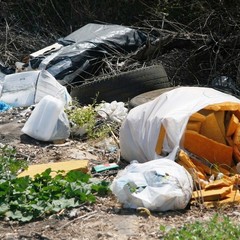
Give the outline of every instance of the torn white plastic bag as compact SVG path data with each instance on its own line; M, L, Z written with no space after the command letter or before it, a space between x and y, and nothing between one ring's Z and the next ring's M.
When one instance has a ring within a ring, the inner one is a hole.
M165 156L169 159L174 160L183 134L190 116L194 113L202 109L211 104L230 102L240 103L240 100L233 96L216 90L211 88L197 87L180 87L164 93L155 99L132 109L125 119L120 129L120 142L121 156L126 160L130 162L136 158L139 162L144 162L161 158ZM165 128L166 132L163 143L162 154L160 155L155 152L161 126Z
M163 211L178 209L184 209L191 199L193 188L193 183L192 178L185 168L173 161L168 159L158 159L143 163L139 163L135 162L130 164L123 170L119 172L111 185L111 189L121 203L123 203L125 208L131 208L144 207L150 210Z
M59 99L67 105L72 101L71 97L67 91L66 87L62 86L50 73L45 70L40 71L30 71L17 73L6 75L0 84L1 85L0 90L1 90L0 95L0 100L15 107L27 107L33 105L37 103L45 96L50 95L55 97Z
M99 115L106 119L108 119L108 118L113 121L120 123L124 120L127 115L128 111L129 110L125 107L123 102L112 101L111 103L105 102L104 102L100 104L95 108Z

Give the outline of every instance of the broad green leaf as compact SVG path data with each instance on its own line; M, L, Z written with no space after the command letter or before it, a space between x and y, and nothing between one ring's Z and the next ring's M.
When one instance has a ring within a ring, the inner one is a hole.
M28 189L29 184L29 180L30 180L29 176L25 177L17 178L14 180L15 190L21 192L22 192L26 190L27 187Z
M69 171L66 175L66 179L68 182L72 182L79 181L87 183L89 181L90 175L84 173L80 171L76 171L72 170L74 171Z

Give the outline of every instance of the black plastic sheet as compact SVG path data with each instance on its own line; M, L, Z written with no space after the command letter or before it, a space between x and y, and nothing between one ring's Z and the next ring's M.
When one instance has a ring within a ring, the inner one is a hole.
M30 62L32 66L47 70L63 85L79 85L84 82L85 79L93 77L98 71L102 64L101 60L106 57L109 57L120 54L125 54L136 51L139 48L145 45L148 40L149 42L149 36L145 33L141 31L127 27L119 25L88 24L87 24L64 38L58 40L58 42L64 46L61 49L45 57L41 56L32 59Z

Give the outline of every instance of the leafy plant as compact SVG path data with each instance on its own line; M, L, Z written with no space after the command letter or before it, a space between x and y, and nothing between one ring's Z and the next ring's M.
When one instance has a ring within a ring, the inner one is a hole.
M27 167L27 163L26 161L21 159L17 159L17 155L16 151L17 150L12 147L6 145L1 147L0 148L0 181L8 179L10 179L15 176L20 169L26 169Z
M174 239L183 240L218 240L228 239L235 240L239 239L239 237L240 225L233 224L228 217L221 217L217 214L216 213L209 221L203 222L197 221L191 224L186 224L180 229L174 228L167 232L165 227L164 226L160 226L160 230L165 233L164 234L164 239L167 240L176 240Z
M36 218L43 217L47 214L56 213L63 209L76 207L83 203L94 203L96 199L96 193L102 196L108 194L108 183L104 181L92 181L89 174L85 174L79 171L71 171L64 175L60 172L54 177L51 176L51 169L47 169L41 174L37 174L34 179L27 176L4 181L1 182L0 187L0 217L6 217L10 219L26 222Z
M88 106L79 106L78 103L74 103L72 107L66 110L68 117L73 126L72 127L73 132L78 132L81 137L84 136L91 139L96 139L103 138L109 135L109 133L119 126L119 124L117 123L103 118L97 113L96 108L97 105L95 103L87 105Z
M18 178L17 173L19 169L26 165L23 160L18 160L14 157L15 151L14 149L7 147L1 148L0 163L0 218L4 218L21 221L22 222L27 222L33 219L44 217L45 215L58 212L63 209L76 207L84 203L94 203L96 199L96 195L104 196L109 192L108 182L103 181L91 178L90 175L77 171L71 171L65 174L60 170L53 178L51 169L48 169L32 178L28 176Z

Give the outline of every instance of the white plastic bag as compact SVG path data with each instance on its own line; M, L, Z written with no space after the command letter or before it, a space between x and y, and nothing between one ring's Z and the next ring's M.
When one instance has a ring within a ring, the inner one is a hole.
M96 111L97 111L99 115L107 119L108 118L113 121L121 123L125 118L127 116L128 110L125 106L124 108L124 103L122 102L113 101L110 103L106 102L102 103L98 106L96 107Z
M145 162L150 160L157 159L164 157L174 160L189 118L192 114L207 106L207 105L226 102L231 102L240 103L240 100L235 97L211 88L197 87L180 87L165 93L164 93L155 99L132 109L125 119L120 129L120 148L122 157L129 162L137 158L139 162ZM163 156L158 155L155 150L161 126L162 124L166 131L166 133L163 144L163 152L167 154Z
M0 100L9 104L15 107L24 107L29 106L35 104L35 89L37 84L37 80L39 76L39 71L33 71L29 72L23 72L6 75L4 79L3 78L2 88L2 92Z
M43 141L49 141L65 139L69 137L70 133L69 121L64 110L64 103L60 100L49 95L43 97L36 106L31 115L27 121L22 129L22 132L28 135L33 138Z
M0 100L9 104L15 107L27 107L37 103L45 96L50 95L55 97L59 99L67 106L72 101L71 97L67 91L66 87L62 86L50 73L45 70L40 71L30 71L22 72L6 75L2 81L0 89L1 93Z
M182 166L171 160L165 158L150 161L145 163L140 163L134 162L127 166L124 170L119 172L110 187L112 191L117 197L120 202L124 204L124 207L131 208L144 207L150 210L163 211L178 209L184 209L187 205L191 198L193 189L193 183L192 178L188 172Z

